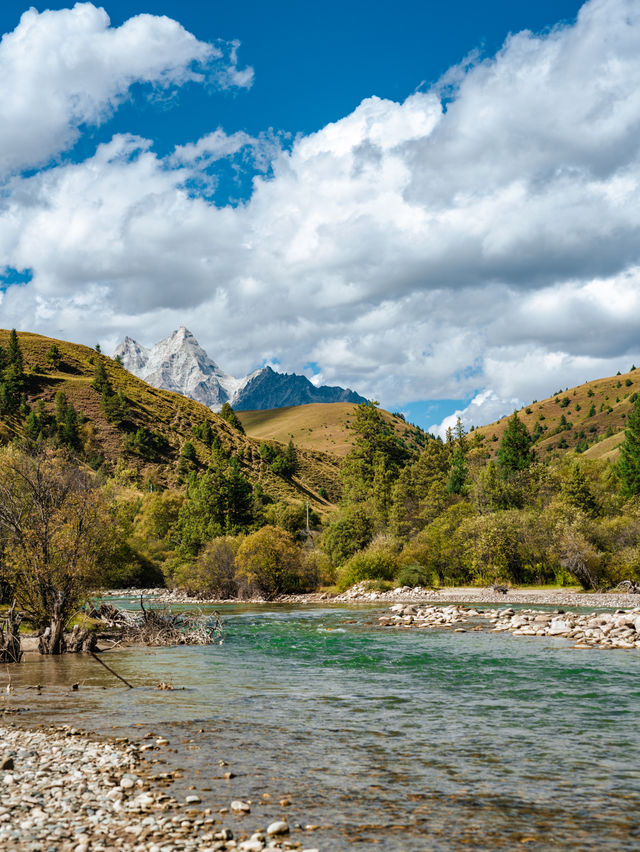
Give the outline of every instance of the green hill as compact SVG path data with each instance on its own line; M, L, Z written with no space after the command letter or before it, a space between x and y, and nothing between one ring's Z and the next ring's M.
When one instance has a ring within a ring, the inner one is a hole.
M237 458L247 477L275 499L286 500L310 499L317 508L326 507L339 498L338 461L330 455L302 447L298 449L299 472L290 480L275 474L260 456L260 442L243 434L202 404L177 394L152 387L128 372L113 360L87 347L26 332L18 332L18 339L24 362L24 393L30 410L54 413L56 393L61 390L80 416L79 430L82 442L82 458L95 469L117 474L125 481L127 477L138 487L174 485L189 467L204 468L212 450L196 433L207 423L224 451ZM126 401L127 416L120 422L106 416L101 392L94 387L96 371L101 364L115 395L121 394ZM25 435L25 408L20 412L0 415L0 444ZM137 435L151 436L152 452L141 451L135 440ZM187 461L180 456L186 442L193 444L195 459ZM10 332L0 329L0 346L7 350ZM60 357L53 364L50 353L55 343Z
M585 383L576 387L558 391L549 398L531 403L518 411L518 415L535 439L535 450L540 459L562 454L570 450L576 450L588 458L617 458L619 445L623 439L626 419L640 390L640 370L633 369L626 373ZM506 427L508 415L498 421L478 429L480 444L490 449L497 447Z

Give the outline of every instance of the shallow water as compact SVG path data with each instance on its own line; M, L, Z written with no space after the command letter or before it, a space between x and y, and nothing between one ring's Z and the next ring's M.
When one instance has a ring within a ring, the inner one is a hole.
M168 736L172 746L157 753L168 766L186 770L173 791L182 796L195 784L205 804L218 808L236 798L251 798L252 815L228 820L248 829L286 815L290 823L319 823L323 828L304 838L305 845L322 849L449 850L515 849L640 850L640 778L637 767L640 750L640 651L574 651L565 640L517 637L487 632L381 631L374 624L378 610L360 607L277 607L223 607L227 629L225 644L206 647L112 650L103 658L137 687L128 691L90 658L70 657L53 660L37 658L14 670L15 693L11 705L32 708L19 717L21 723L40 721L67 722L103 733L140 737L150 731ZM175 692L153 689L161 681L172 681ZM38 682L47 685L41 696L25 688ZM220 776L230 769L237 775L230 781ZM291 799L291 806L279 806L282 796ZM68 690L73 682L81 683L78 692Z

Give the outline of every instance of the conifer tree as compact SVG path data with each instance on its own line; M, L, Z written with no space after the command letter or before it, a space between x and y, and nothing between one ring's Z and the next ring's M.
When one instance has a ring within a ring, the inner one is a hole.
M618 475L620 479L620 492L627 497L631 497L640 493L640 396L635 402L632 410L627 418L627 427L625 431L625 438L620 447L620 455L616 466Z
M526 469L534 461L534 454L531 448L531 438L525 425L519 418L515 411L509 420L498 449L497 462L504 476Z
M235 429L242 434L245 434L244 427L232 407L227 401L222 406L220 412L220 416L228 422Z
M588 514L595 514L597 507L596 501L589 487L588 481L581 468L578 462L574 462L568 476L564 481L562 485L562 494L564 498L569 504L581 509Z
M464 452L462 446L457 446L453 454L446 489L448 493L457 494L461 494L467 479L467 470L465 462Z
M8 351L8 363L17 367L21 374L23 371L23 359L16 330L15 328L11 330L10 335Z

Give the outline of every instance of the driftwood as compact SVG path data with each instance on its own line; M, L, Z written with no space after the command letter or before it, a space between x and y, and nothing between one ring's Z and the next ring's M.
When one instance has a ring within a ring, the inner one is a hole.
M218 614L204 615L201 611L178 613L174 613L169 607L146 609L141 596L140 603L142 618L139 613L136 625L124 624L124 636L129 640L151 646L188 645L203 645L212 644L216 641L223 641L223 624Z
M626 580L621 582L616 586L608 591L617 592L631 594L640 594L640 583L630 580Z
M102 660L92 651L90 651L91 656L106 669L113 675L125 684L125 685L131 689L135 688L127 681Z
M500 593L506 595L510 589L508 587L497 583L494 583L490 588L490 590L496 593Z
M70 653L91 653L95 650L97 642L97 636L95 631L91 631L84 627L79 627L77 624L73 629L72 633L66 638L66 650Z
M21 647L21 641L19 632L19 628L23 615L15 610L16 604L15 599L10 609L5 615L0 617L0 663L20 662L23 654Z

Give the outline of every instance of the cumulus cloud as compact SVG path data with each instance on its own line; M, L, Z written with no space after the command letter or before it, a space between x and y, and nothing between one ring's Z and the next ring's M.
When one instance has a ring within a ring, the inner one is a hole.
M83 124L100 125L126 97L132 83L147 83L164 88L182 85L190 81L203 83L211 74L222 86L246 86L251 84L252 70L237 68L237 42L227 47L200 42L177 22L168 18L143 14L133 17L117 28L112 28L106 11L89 3L77 3L73 8L39 13L33 7L24 13L14 31L4 35L0 44L0 88L3 94L0 104L0 175L46 163L52 157L73 145Z
M466 424L480 425L528 400L640 361L640 207L637 202L640 179L640 6L633 0L590 0L573 23L540 35L526 32L511 36L495 57L466 59L429 91L413 93L402 104L370 96L351 114L286 145L272 134L268 143L220 128L160 159L149 140L122 135L103 145L87 161L60 165L9 182L0 209L0 264L34 272L27 286L9 287L0 306L4 323L111 346L126 333L150 343L186 323L224 369L241 373L272 359L291 372L312 361L325 382L346 384L390 407L421 398L473 399L460 414ZM218 159L247 152L269 158L269 173L254 178L251 198L236 207L220 207L192 190ZM198 57L199 43L174 22L165 49L175 62L147 72L153 80L187 80L211 54ZM131 69L89 98L99 115L125 93ZM73 136L78 120L72 109L61 126ZM70 93L61 102L77 103Z

